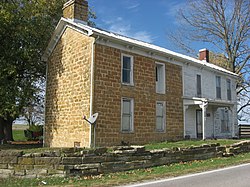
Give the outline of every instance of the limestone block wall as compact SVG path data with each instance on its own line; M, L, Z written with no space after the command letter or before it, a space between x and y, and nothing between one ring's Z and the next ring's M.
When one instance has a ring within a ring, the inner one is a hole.
M154 141L161 141L171 139L179 139L183 138L183 112L182 89L182 70L181 66L175 65L167 62L163 62L137 54L133 53L133 50L127 51L99 44L95 44L95 72L94 111L99 113L99 115L96 127L96 145L99 146L120 145L121 141L128 142L132 144L142 144ZM134 133L121 133L121 98L123 97L134 98ZM121 83L121 54L125 54L133 56L134 84L133 86L126 86ZM155 65L156 62L165 63L166 79L166 94L156 94ZM155 128L156 122L156 101L166 101L166 132L156 132Z
M78 149L74 148L55 149L38 153L34 153L26 154L22 151L4 150L0 150L0 178L17 177L21 178L52 177L61 177L81 175L89 176L90 175L104 174L113 172L152 167L157 166L166 165L174 163L198 160L227 156L232 156L236 154L245 153L250 151L250 141L242 141L244 142L237 143L227 147L216 144L206 144L199 146L184 148L178 148L146 151L144 146L136 146L116 147L112 150L108 150L107 148L101 148L88 150L79 148Z
M54 49L47 63L47 77L46 102L45 137L44 135L45 142L45 146L56 147L74 147L75 143L78 146L84 147L89 146L89 135L90 131L89 126L82 118L83 114L89 116L90 108L90 80L92 45L94 39L86 36L70 28L67 28Z

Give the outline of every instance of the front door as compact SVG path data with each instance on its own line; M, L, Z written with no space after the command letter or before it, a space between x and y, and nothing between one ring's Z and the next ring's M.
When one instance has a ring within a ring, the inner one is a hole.
M202 120L202 110L196 110L196 127L197 137L198 139L202 139L203 135Z

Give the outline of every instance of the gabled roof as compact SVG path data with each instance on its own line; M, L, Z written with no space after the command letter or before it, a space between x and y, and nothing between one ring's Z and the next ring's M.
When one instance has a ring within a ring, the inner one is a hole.
M145 42L128 37L122 35L107 31L97 28L91 27L78 20L67 19L65 18L61 18L49 43L48 47L47 47L43 56L44 61L47 61L48 57L49 57L61 36L65 29L68 27L74 28L86 35L96 37L98 36L110 39L130 46L134 46L148 51L152 51L152 53L159 53L159 55L166 56L176 59L184 63L188 63L196 65L210 69L233 76L238 76L238 75L230 71L216 65L196 59L192 57L175 52L172 51L162 47Z

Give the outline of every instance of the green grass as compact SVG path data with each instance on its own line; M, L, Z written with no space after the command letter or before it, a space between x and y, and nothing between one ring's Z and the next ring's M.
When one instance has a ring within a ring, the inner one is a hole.
M167 148L179 147L181 148L195 146L199 146L203 144L208 144L219 143L221 145L230 145L237 142L244 141L242 140L224 139L219 139L217 140L186 140L174 142L166 142L158 143L146 144L145 147L148 150L158 149Z
M27 141L27 140L24 134L24 130L13 130L13 137L15 141Z
M26 179L15 179L11 178L7 179L0 179L1 186L4 187L30 186L43 186L45 181L47 186L93 186L98 187L111 186L143 181L148 180L154 180L162 178L166 178L183 175L205 171L239 164L246 163L250 163L250 153L244 154L238 155L234 157L224 158L216 158L203 161L183 162L185 163L172 164L168 166L153 167L153 168L135 170L110 174L88 177L82 177L60 178Z

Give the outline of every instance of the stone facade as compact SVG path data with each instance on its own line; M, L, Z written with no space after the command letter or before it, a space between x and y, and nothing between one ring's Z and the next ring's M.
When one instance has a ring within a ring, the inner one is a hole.
M88 147L93 143L90 139L90 127L82 118L83 115L90 116L91 72L91 61L94 60L94 76L93 113L98 112L99 116L96 126L95 141L95 146L103 146L120 145L122 141L134 144L142 144L152 142L157 142L167 140L174 140L183 138L183 113L182 90L182 67L166 62L160 62L165 64L166 78L166 94L156 94L155 68L157 60L130 52L124 51L119 49L98 44L94 44L94 57L92 60L92 44L94 39L83 34L73 29L67 28L60 39L50 57L48 63L46 102L46 111L45 146L56 147L73 147L76 145L82 147ZM121 133L121 97L129 97L134 99L134 131L131 133ZM134 57L134 86L126 86L121 83L121 54L128 54ZM162 101L166 102L166 130L163 132L156 132L156 101Z
M166 80L166 94L157 94L156 91L155 68L155 63L160 61L133 53L99 44L95 44L95 72L94 111L99 113L99 117L96 128L96 146L119 145L122 141L134 144L142 144L152 142L157 142L172 139L179 139L183 138L183 113L182 90L182 68L179 66L165 62ZM134 131L131 133L121 133L121 98L123 97L134 98ZM121 84L121 54L132 55L134 60L133 64L134 84L133 86L129 86ZM156 132L156 101L166 101L166 132Z
M116 147L109 151L105 148L91 149L92 150L67 148L48 151L38 153L24 154L23 151L4 150L0 150L0 178L18 177L19 178L54 177L63 177L80 175L87 176L101 174L137 169L142 169L156 166L167 165L174 163L184 162L198 160L202 160L219 157L227 157L242 153L246 153L250 151L250 141L243 141L227 147L216 144L205 145L185 148L179 148L156 150L146 151L144 146L136 146Z
M66 18L75 19L87 22L88 20L88 2L83 0L71 0L64 4L63 11L63 16Z
M84 35L69 28L67 28L61 37L51 55L47 63L46 107L45 132L45 146L56 147L74 147L74 143L84 147L89 147L90 126L82 119L83 114L89 115L90 111L90 70L93 38Z

